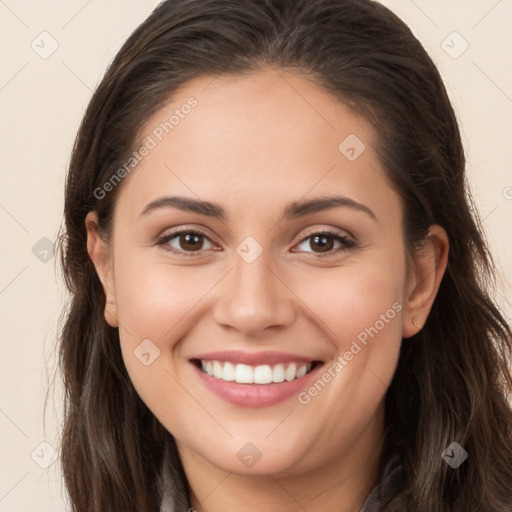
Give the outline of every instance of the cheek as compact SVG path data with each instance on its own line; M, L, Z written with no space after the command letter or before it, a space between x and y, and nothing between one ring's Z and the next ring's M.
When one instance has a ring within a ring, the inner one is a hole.
M401 340L401 313L402 309L401 280L396 270L380 265L337 270L338 276L331 276L330 282L320 279L314 293L311 289L303 289L308 294L306 299L321 319L324 331L335 357L327 362L317 380L299 394L298 400L311 417L321 417L327 409L331 418L344 418L343 427L336 421L323 423L319 438L328 447L329 439L343 436L347 439L356 439L372 420L391 382L397 365Z
M322 402L333 404L333 410L342 415L352 410L353 417L365 421L374 411L392 380L396 368L402 337L402 293L405 269L398 254L386 262L384 258L376 262L335 269L329 274L319 274L314 286L304 286L298 294L312 310L331 347L334 358L327 362L321 378L329 384L316 383L299 398L303 404L315 403L314 407L321 407Z
M186 322L187 316L191 314L196 306L219 278L210 270L190 267L174 268L163 263L156 263L139 258L134 258L130 261L127 257L116 268L116 291L117 309L120 322L124 324L127 332L131 333L131 337L141 336L152 339L156 344L168 343L173 337L173 332L180 331L182 322Z
M358 338L363 341L368 330L374 326L383 334L400 333L400 316L404 276L404 272L400 261L387 265L381 260L375 264L360 264L332 269L328 272L319 271L316 277L296 286L301 289L297 293L319 321L328 336L341 352L345 350L350 341Z
M121 347L125 364L135 386L143 398L152 399L145 396L151 392L152 386L156 389L171 378L169 371L173 371L172 358L174 350L182 336L189 330L193 329L194 314L202 299L219 279L215 272L183 267L177 269L161 263L155 263L134 256L120 258L115 267L115 285Z
M117 311L120 325L119 330L122 356L131 381L140 397L158 419L168 426L169 418L175 418L177 408L181 411L192 409L195 405L179 382L183 379L178 375L173 359L179 342L186 334L194 329L196 311L200 306L201 300L218 280L218 275L213 271L206 272L197 268L187 267L173 268L165 264L152 262L136 256L120 258L115 268ZM170 422L173 429L177 426Z

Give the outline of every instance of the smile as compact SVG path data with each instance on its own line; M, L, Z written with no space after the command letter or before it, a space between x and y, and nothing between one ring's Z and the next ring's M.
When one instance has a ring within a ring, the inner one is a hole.
M316 377L324 361L300 355L279 352L263 352L253 353L232 350L213 352L195 355L190 361L199 380L207 389L222 400L237 406L253 408L269 407L292 398L311 383Z
M250 366L245 364L235 364L227 361L207 360L200 360L202 371L212 377L228 382L235 382L243 384L260 384L281 383L285 381L290 382L298 378L302 377L312 369L313 363L294 362L283 364Z

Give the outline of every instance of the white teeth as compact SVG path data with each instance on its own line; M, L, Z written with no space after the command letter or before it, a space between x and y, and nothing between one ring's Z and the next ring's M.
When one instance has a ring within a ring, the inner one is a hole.
M283 382L285 378L285 374L284 365L282 364L278 364L273 368L272 375L272 381L278 383Z
M218 378L222 378L223 376L223 368L220 362L216 361L213 362L213 367L214 377Z
M263 366L258 366L254 368L254 383L259 384L266 384L272 382L273 378L272 370L269 365L261 365Z
M296 377L296 365L295 363L291 363L288 367L285 372L285 378L287 381L291 381L295 379Z
M238 383L245 383L249 384L253 383L253 368L250 366L242 364L238 364L235 368L235 381Z
M305 375L307 371L307 365L303 365L299 367L297 371L297 378L299 378Z
M232 363L228 362L226 362L225 364L224 362L223 374L222 379L226 381L234 381L235 379L235 367Z
M234 381L245 384L259 384L280 383L286 381L290 382L305 375L312 368L312 363L300 364L299 366L295 363L284 364L251 366L243 364L234 364L230 362L214 361L205 361L201 360L201 369L210 376L230 382Z

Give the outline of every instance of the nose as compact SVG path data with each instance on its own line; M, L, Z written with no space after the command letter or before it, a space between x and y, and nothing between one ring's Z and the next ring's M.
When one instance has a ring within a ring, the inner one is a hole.
M294 305L294 295L282 278L271 266L269 259L265 257L265 251L255 260L250 264L236 254L234 256L234 267L225 279L214 308L214 318L218 324L226 328L231 328L248 338L261 337L267 328L282 328L290 325L294 320L296 312Z

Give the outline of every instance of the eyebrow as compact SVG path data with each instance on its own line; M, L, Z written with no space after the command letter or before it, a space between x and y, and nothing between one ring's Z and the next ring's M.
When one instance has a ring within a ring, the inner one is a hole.
M303 200L290 203L285 209L283 214L283 218L288 220L298 218L310 214L338 207L345 207L365 213L375 220L377 220L375 213L368 207L356 201L344 196L328 196L307 200ZM153 211L163 208L173 207L179 209L218 219L227 219L226 211L220 206L210 202L191 198L176 196L164 196L153 201L146 205L140 215L143 216L148 214Z

